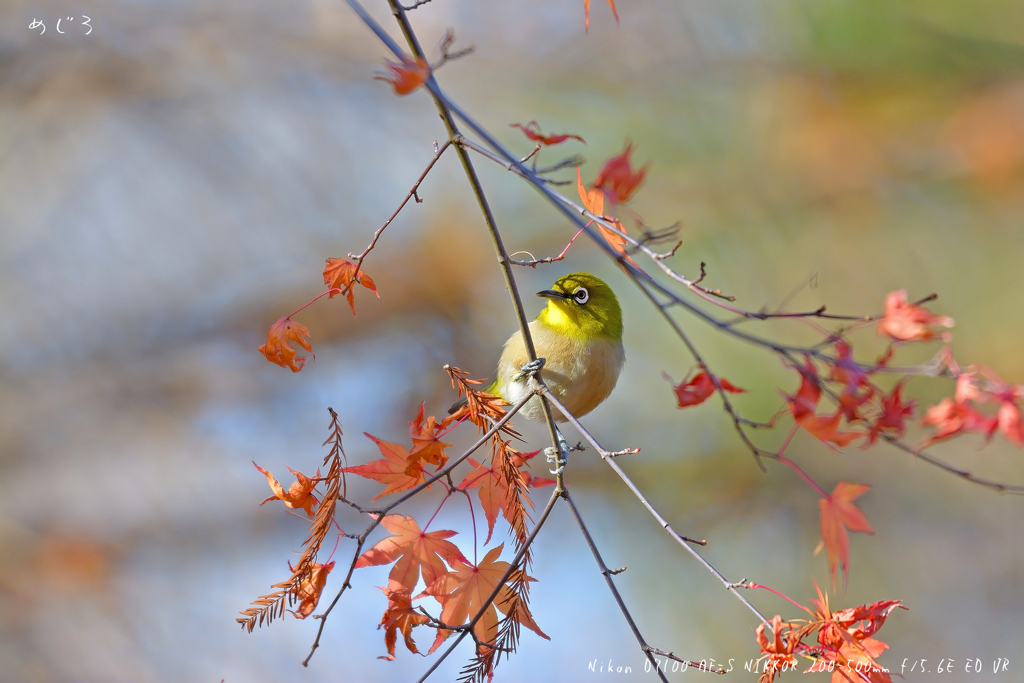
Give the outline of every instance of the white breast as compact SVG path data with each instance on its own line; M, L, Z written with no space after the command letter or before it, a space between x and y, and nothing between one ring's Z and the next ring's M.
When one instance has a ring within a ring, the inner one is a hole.
M602 339L583 341L556 333L547 326L536 320L530 323L530 329L538 356L547 359L541 375L546 385L573 416L580 417L587 414L608 397L615 385L625 360L624 352L621 341ZM527 380L511 381L528 359L521 335L517 332L507 342L498 367L498 377L502 380L498 390L508 402L516 403L528 394ZM543 421L543 410L538 398L529 401L521 411L529 420ZM555 410L555 419L561 423L566 419Z

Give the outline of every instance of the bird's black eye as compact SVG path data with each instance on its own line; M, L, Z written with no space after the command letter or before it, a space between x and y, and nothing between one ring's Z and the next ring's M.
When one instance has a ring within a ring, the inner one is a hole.
M581 287L574 291L573 297L576 302L581 305L586 303L589 299L589 294L586 288Z

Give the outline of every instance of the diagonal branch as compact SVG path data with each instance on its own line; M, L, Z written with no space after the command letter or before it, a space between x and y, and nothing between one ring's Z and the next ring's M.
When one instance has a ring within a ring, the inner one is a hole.
M691 554L752 612L758 617L760 624L767 620L764 617L736 588L734 584L730 582L701 555L691 547L691 543L703 544L683 536L674 530L668 521L664 519L610 455L612 454L602 447L582 424L545 388L540 387L536 390L549 400L577 430L600 454L602 458L624 482L632 492L667 533Z
M530 360L536 360L537 356L525 311L512 269L508 253L504 245L490 206L469 155L462 147L456 145L456 150L486 223L506 284ZM450 104L442 94L434 76L431 72L425 84L432 94L451 141L462 138L450 109ZM404 7L396 0L387 0L414 57L426 58L409 21ZM395 52L397 47L376 23L355 0L347 0L348 4L359 14L361 19ZM558 448L557 431L550 406L542 401L542 408L553 447Z
M410 200L414 197L419 204L422 200L417 193L419 187L436 163L451 144L450 139L438 148L435 141L435 152L433 157L398 207L382 226L375 231L369 244L359 255L347 254L356 262L356 267L352 276L352 281L347 287L353 287L360 271L363 261L370 251L374 249L381 234L394 220Z
M368 510L355 506L361 512L374 515L374 519L358 537L355 552L342 586L328 607L318 618L320 622L317 634L308 656L302 663L306 667L318 647L328 617L346 590L351 587L350 580L363 547L368 537L389 512L416 495L438 480L449 475L452 470L468 458L502 428L525 404L533 395L532 391L517 403L481 437L460 456L430 478L381 510Z
M669 683L667 678L653 656L661 651L648 645L638 628L616 587L612 577L615 572L607 567L567 489L563 495L584 537L615 600L645 656L657 672L660 679L666 683ZM698 663L687 662L696 667L700 667Z

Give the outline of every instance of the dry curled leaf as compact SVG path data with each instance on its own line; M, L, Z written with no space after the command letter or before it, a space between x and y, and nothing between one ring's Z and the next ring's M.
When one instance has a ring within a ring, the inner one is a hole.
M429 623L430 618L414 609L411 603L411 589L406 588L397 582L391 581L387 587L379 587L384 592L388 599L388 606L377 629L385 628L385 643L388 654L377 659L394 660L398 633L402 632L406 648L413 653L419 653L412 636L412 629L417 626Z
M421 87L430 75L430 68L427 62L422 58L410 58L402 55L398 64L385 59L385 65L391 74L379 74L375 76L375 80L382 80L391 84L396 94L406 95Z
M343 258L328 258L323 273L324 283L332 290L328 295L329 299L340 293L344 293L354 316L356 314L354 303L354 285L358 283L370 290L379 298L379 294L373 280L360 268L357 273L355 264Z
M294 372L299 372L303 367L307 359L306 357L297 357L297 350L289 342L294 342L304 349L312 354L312 349L308 339L309 329L286 316L273 323L268 334L267 342L258 349L269 361L282 367L288 367Z
M712 377L707 371L703 369L691 378L677 385L673 385L673 390L676 395L679 409L700 404L707 400L716 390ZM718 380L723 390L730 393L745 393L745 389L737 387L724 378L719 377Z
M759 679L759 683L772 683L777 673L796 668L797 662L794 652L801 640L800 631L793 625L783 621L780 615L776 615L771 621L771 628L773 635L770 640L764 632L768 622L763 623L756 629L756 639L763 655L758 661L764 660L762 667L762 674Z
M310 478L288 467L291 473L296 476L297 481L293 483L287 491L270 472L260 467L254 462L254 466L265 476L274 495L261 502L260 505L279 499L283 501L286 507L293 509L304 509L308 516L312 517L318 501L311 493L320 479L319 470L316 477Z
M313 565L310 572L294 589L294 595L300 602L298 609L290 611L298 618L304 619L310 615L316 607L326 583L328 575L335 566L335 562L331 561L325 564L317 564Z
M575 139L585 144L585 140L581 137L574 134L554 134L546 136L542 134L539 124L534 120L524 126L518 123L514 124L510 124L510 127L518 128L525 134L527 138L546 146L559 144L569 139Z

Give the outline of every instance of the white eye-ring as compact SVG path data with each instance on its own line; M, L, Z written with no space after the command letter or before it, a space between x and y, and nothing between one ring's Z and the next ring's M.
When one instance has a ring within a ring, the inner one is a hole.
M573 296L576 302L581 305L586 303L589 299L589 294L586 288L580 287L574 292Z

